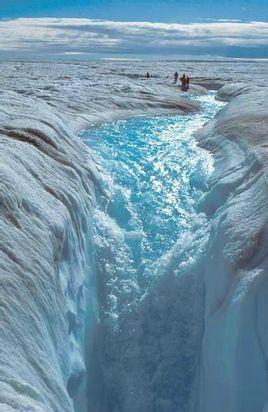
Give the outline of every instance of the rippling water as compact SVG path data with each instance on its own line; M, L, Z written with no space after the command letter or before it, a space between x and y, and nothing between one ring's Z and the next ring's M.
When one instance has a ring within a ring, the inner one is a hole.
M187 308L181 313L174 314L174 331L165 332L169 319L166 309L182 293L181 306L188 306L184 301L189 285L180 287L175 277L187 272L186 267L198 254L207 223L205 217L196 213L195 206L206 187L207 179L213 167L212 156L198 146L192 134L217 113L222 104L215 101L212 95L197 98L203 109L203 113L186 116L139 117L124 121L111 122L85 132L85 138L97 157L105 175L107 196L100 198L95 214L96 271L98 280L100 321L100 330L96 339L97 351L95 355L100 367L98 381L104 392L97 396L95 408L107 412L118 411L153 411L174 412L174 408L187 403L190 384L193 374L188 371L186 380L181 375L190 358L194 364L195 353L186 356L190 343L180 345L181 331L186 326L180 322L191 322L193 316ZM152 389L149 382L159 373L160 364L170 363L170 355L176 364L167 366L174 376L166 376L164 369L160 380ZM154 339L155 330L159 330L161 339L167 339L168 353L162 347L160 362ZM160 406L164 398L168 399L165 407ZM168 285L161 283L165 277ZM150 350L154 359L150 360ZM183 388L181 395L179 387Z
M195 212L195 204L201 193L205 189L207 177L211 171L213 162L210 154L197 146L193 133L198 129L209 119L213 117L222 104L218 102L210 95L198 99L204 109L204 113L190 116L180 116L140 117L125 121L119 121L105 124L101 127L88 131L86 135L88 143L97 155L101 164L109 176L107 188L109 193L109 201L102 204L110 217L114 219L117 225L124 230L127 241L139 240L140 245L136 244L139 260L136 265L144 267L157 259L169 250L183 232L189 230L192 223L192 216Z

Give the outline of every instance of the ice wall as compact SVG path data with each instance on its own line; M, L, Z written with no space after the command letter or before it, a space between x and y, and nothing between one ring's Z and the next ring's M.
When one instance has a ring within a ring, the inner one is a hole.
M32 98L21 97L14 92L0 94L0 161L1 165L0 194L0 231L1 235L0 262L0 411L73 411L72 402L67 392L67 385L71 391L72 382L83 372L82 338L85 289L84 278L90 262L90 222L88 218L94 199L94 185L98 177L98 172L83 144L73 136L66 124L44 103Z
M204 324L205 328L202 349L199 398L194 410L201 412L262 412L268 400L268 329L267 306L268 280L267 239L268 199L267 174L268 156L267 147L268 125L268 93L266 88L249 88L244 85L228 85L219 91L218 97L231 101L198 135L201 145L212 152L215 160L215 171L211 179L210 188L200 207L206 211L211 221L211 235L205 260L204 277L206 300Z

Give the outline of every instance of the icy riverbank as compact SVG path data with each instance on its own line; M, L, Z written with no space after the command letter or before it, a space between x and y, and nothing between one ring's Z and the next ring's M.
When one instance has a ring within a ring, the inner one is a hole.
M115 81L112 75L91 79L79 65L76 79L68 80L69 73L54 73L48 78L46 71L37 80L34 67L26 63L24 77L14 85L14 78L23 63L11 64L12 70L9 91L3 90L0 95L1 195L0 224L1 237L0 274L0 409L4 411L20 410L72 412L73 406L67 388L72 392L77 377L84 371L83 347L83 323L85 307L85 274L89 275L88 286L95 281L91 269L91 211L95 201L95 189L101 190L102 184L97 167L88 149L75 135L78 129L103 120L143 113L175 113L195 112L199 107L191 101L178 97L178 91L162 78L149 81L121 76L122 80ZM224 402L228 402L223 411L259 412L266 401L265 394L267 387L265 367L266 362L265 287L265 221L267 217L266 155L267 117L267 92L264 88L255 93L247 93L235 98L200 135L201 144L210 149L215 157L216 170L211 180L211 190L200 206L207 211L212 223L212 232L208 257L205 263L206 306L205 319L205 334L202 346L202 359L200 392L196 389L195 410L199 412L219 411ZM94 324L94 292L91 297ZM250 366L254 372L248 373Z
M73 411L72 402L66 390L69 379L80 373L83 368L82 341L83 328L81 324L83 320L85 291L84 280L90 261L90 222L88 218L94 199L94 186L98 178L98 173L88 151L84 151L84 145L77 140L63 121L45 105L30 98L22 98L14 93L0 94L1 104L0 117L1 149L1 209L0 213L1 249L1 263L0 286L1 292L0 371L0 411L20 410L53 411Z
M228 85L219 91L218 97L231 101L198 135L201 145L213 153L215 170L210 183L210 189L203 201L202 207L208 213L212 228L204 265L204 282L206 298L200 379L201 383L199 401L195 410L210 412L256 412L263 411L268 400L268 383L267 366L268 344L267 301L267 243L268 193L267 181L268 93L266 88L249 88L244 85Z

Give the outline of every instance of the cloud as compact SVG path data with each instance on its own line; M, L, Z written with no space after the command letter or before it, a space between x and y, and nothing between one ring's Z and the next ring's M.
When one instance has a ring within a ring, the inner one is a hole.
M12 20L0 20L0 54L6 52L13 52L14 56L18 53L43 54L112 53L145 53L149 52L158 53L178 53L187 51L188 55L192 51L206 51L221 54L223 50L234 48L262 49L267 51L268 45L268 22L250 22L228 21L223 20L199 22L186 24L172 23L130 22L69 18L21 18Z

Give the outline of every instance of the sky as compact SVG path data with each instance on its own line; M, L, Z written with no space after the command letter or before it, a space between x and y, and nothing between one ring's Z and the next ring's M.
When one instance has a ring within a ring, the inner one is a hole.
M47 0L0 0L0 56L5 57L64 56L68 59L72 56L130 56L134 55L153 56L174 56L178 55L268 58L268 0L192 0L186 1L174 0Z

